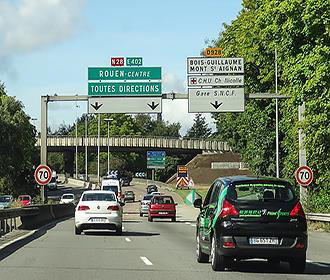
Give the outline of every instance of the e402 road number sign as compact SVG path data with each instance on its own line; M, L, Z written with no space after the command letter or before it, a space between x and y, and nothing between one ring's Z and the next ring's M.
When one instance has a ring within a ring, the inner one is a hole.
M52 172L50 168L48 166L44 165L39 165L36 169L34 174L35 180L39 185L44 185L48 184L51 180L52 176Z
M310 167L306 166L301 166L296 170L295 175L295 177L298 184L302 186L308 186L313 180L313 172Z

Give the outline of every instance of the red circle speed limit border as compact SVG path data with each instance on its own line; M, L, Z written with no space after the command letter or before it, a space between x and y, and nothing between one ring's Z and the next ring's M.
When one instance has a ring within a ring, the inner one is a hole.
M313 180L313 172L310 167L306 166L301 166L296 170L295 174L296 182L302 186L308 186Z
M45 185L49 183L52 177L52 172L50 168L48 166L44 165L39 165L36 169L34 174L35 180L39 185Z

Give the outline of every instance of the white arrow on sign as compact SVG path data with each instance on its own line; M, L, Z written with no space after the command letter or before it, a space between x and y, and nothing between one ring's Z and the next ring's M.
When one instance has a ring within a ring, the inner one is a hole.
M244 94L244 88L215 88L211 89L197 88L188 88L188 112L192 113L205 112L243 112L244 110L245 99Z
M158 113L162 112L162 97L89 97L88 102L88 113L98 114L99 113Z

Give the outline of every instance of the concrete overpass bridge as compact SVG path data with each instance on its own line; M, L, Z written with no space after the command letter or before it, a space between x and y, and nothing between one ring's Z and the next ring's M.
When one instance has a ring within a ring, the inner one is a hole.
M107 151L108 144L111 152L144 152L152 150L161 150L166 151L167 154L198 154L204 151L215 152L222 152L229 151L230 147L226 142L222 142L217 140L176 138L150 136L146 137L140 136L110 136L109 138L102 136L100 138L100 151ZM79 152L84 152L87 145L89 152L97 152L98 142L98 137L96 136L81 137L63 136L55 136L47 136L47 150L50 152L74 152L77 146ZM37 140L36 146L40 147L41 143L41 139L39 137Z

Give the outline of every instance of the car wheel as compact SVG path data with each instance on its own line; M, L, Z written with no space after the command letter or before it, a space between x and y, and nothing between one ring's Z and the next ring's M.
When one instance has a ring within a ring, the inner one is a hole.
M153 221L153 218L149 216L148 217L148 221L151 222Z
M219 255L218 250L218 245L216 235L214 232L212 239L211 246L211 256L210 254L211 261L211 265L213 270L216 271L223 271L225 268L225 260L226 260L225 256Z
M289 263L290 264L290 268L291 272L296 273L303 273L305 269L306 263L306 256L298 258L296 258L292 259Z
M197 262L200 263L207 263L209 260L209 255L206 254L201 251L200 238L199 234L198 232L196 239L197 250L196 248Z
M176 222L176 217L173 217L172 220L172 222Z
M120 226L116 228L116 234L118 235L122 235L122 226Z
M76 227L75 228L75 234L77 235L81 235L82 231L82 230Z
M140 213L140 217L143 217L143 215L144 214Z

